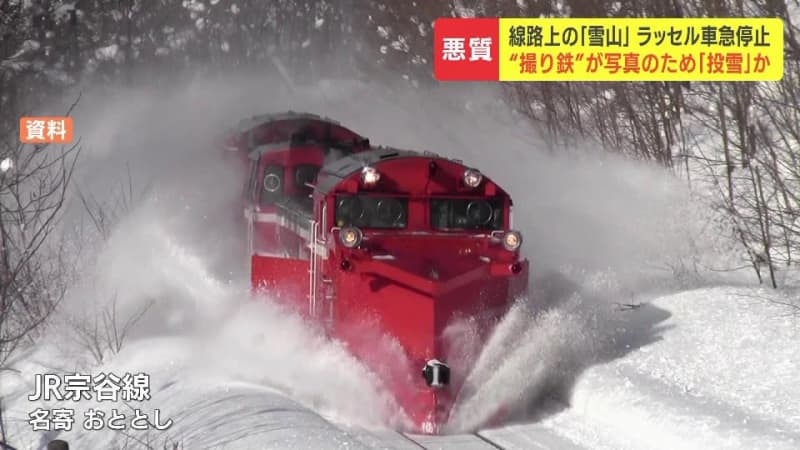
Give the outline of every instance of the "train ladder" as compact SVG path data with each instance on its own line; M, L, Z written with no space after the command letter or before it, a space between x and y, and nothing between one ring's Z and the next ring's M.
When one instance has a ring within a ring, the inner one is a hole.
M319 256L316 248L317 244L318 228L318 222L312 219L310 222L311 235L309 241L309 313L311 317L317 317L317 291L319 271Z
M311 219L311 233L309 245L309 296L309 313L314 317L319 317L325 321L328 328L332 325L334 312L333 303L335 295L332 279L325 277L321 270L326 249L326 241L321 238L320 227L320 223Z
M246 232L246 244L247 248L245 266L247 269L248 273L252 273L252 256L255 252L254 243L254 215L252 206L247 206L244 210L244 215L246 222L247 229Z

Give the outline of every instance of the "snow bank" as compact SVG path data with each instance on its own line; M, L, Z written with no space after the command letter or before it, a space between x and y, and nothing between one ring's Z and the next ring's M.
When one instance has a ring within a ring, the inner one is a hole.
M547 415L536 426L583 448L608 449L696 449L723 448L796 449L800 444L800 390L798 332L798 316L783 303L796 301L797 294L743 287L718 287L687 291L657 298L649 305L622 313L626 335L637 340L644 324L652 321L654 311L667 311L669 317L659 320L655 341L637 347L625 356L588 369L575 387L568 407ZM522 437L528 434L527 425L518 426L482 433L507 448L519 448ZM632 345L629 338L617 341L621 349Z
M10 441L19 448L39 448L53 438L65 439L75 448L170 448L175 443L187 448L243 448L363 448L358 440L337 428L319 415L262 382L264 376L249 374L256 382L236 381L231 377L229 363L222 355L208 355L198 340L155 338L133 342L111 363L97 369L97 373L148 373L151 381L151 401L113 404L93 401L71 402L28 402L27 395L33 392L33 373L59 371L51 366L57 359L39 354L37 359L45 365L28 364L25 371L12 380L6 379L4 388L13 393L7 397L9 409ZM113 407L132 418L134 408L142 409L153 423L162 424L171 419L173 425L166 430L84 431L79 427L88 408L98 408L109 415ZM67 432L29 433L27 413L38 407L48 409L57 407L74 408L77 419L73 431ZM278 366L271 371L281 371Z

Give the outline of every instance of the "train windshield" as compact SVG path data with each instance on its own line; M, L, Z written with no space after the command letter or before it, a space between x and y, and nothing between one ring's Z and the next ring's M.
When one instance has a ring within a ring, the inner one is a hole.
M456 199L450 198L446 199L431 199L430 204L431 227L438 230L498 230L503 229L504 203L502 198Z
M335 222L337 226L355 226L361 228L394 229L402 229L408 226L408 198L396 197L361 195L341 195L336 197Z

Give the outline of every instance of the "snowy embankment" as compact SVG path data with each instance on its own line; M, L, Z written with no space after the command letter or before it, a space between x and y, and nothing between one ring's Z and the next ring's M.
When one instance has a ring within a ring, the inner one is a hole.
M237 173L219 161L209 143L220 128L250 114L291 109L323 113L370 137L376 143L434 151L464 160L501 182L515 197L515 226L522 230L533 266L531 299L516 309L481 357L450 428L456 436L413 438L432 448L454 446L520 448L800 448L800 347L792 308L767 301L795 302L791 295L740 287L747 274L734 272L725 281L703 272L702 267L723 268L731 246L684 192L681 183L652 168L600 154L550 154L535 132L504 110L491 86L447 87L433 93L352 83L324 83L301 93L284 89L279 80L247 79L221 83L197 83L174 93L117 92L110 98L85 93L78 113L86 146L77 185L101 201L113 201L129 170L137 194L107 240L76 233L78 277L56 318L36 351L20 354L15 369L0 379L12 445L31 449L57 434L86 448L140 448L148 440L156 449L169 442L181 442L185 448L405 448L416 444L390 429L404 424L390 398L362 365L307 324L267 303L249 301L235 207L241 184ZM70 432L31 432L27 414L37 408L74 407L79 420L87 408L131 410L123 403L29 402L35 373L143 372L150 374L151 401L129 405L173 419L173 427L161 432L82 431L79 421ZM101 364L91 357L85 331L114 304L121 322L143 310L144 316L132 326L119 354L106 351ZM495 406L512 405L523 424L469 434ZM80 223L80 202L65 227Z
M766 290L737 287L719 287L693 290L659 297L638 308L620 313L628 324L624 339L619 340L619 350L625 354L586 370L574 388L567 408L546 414L536 425L519 425L481 433L505 448L525 448L525 436L536 430L558 436L580 448L613 449L717 449L791 449L800 447L800 387L798 380L800 321L797 311L776 302L796 301L797 295L785 295Z
M196 344L177 339L155 339L134 343L115 360L125 359L125 364L113 363L97 369L96 373L124 373L126 365L133 373L144 372L151 377L150 393L152 400L148 402L110 405L106 402L85 401L74 403L70 401L31 402L24 400L33 390L33 373L24 373L26 383L20 383L9 398L11 402L9 420L12 432L10 441L20 449L39 449L51 439L58 438L66 440L75 448L165 448L176 442L186 448L266 448L295 448L358 447L358 442L315 413L292 400L286 394L259 383L250 383L216 375L212 367L204 370L186 363L186 356L197 350ZM19 428L28 419L27 414L39 407L50 409L61 407L74 409L76 420L74 427L78 432L23 433ZM127 416L128 425L134 416L134 408L143 410L151 423L149 431L124 430L83 431L81 423L90 407L110 415L114 409ZM169 420L173 424L165 431L154 430L155 426L167 425ZM36 368L35 372L54 372L54 370Z

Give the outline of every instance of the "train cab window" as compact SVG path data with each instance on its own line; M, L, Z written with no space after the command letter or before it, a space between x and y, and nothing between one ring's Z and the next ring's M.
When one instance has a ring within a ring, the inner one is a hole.
M283 166L277 165L268 165L264 170L259 187L260 191L260 204L273 204L283 196Z
M431 226L438 230L451 230L455 229L474 230L497 230L503 228L503 211L504 203L502 198L482 199L431 199L430 204Z
M304 164L306 165L297 165L294 169L294 178L297 191L303 195L308 196L312 191L314 189L306 185L309 184L315 184L317 176L320 170L320 167L316 165Z
M356 226L360 228L393 229L401 229L408 226L408 198L361 195L341 195L336 197L335 222L337 226Z
M294 166L294 175L295 191L294 200L298 202L300 206L309 211L313 210L313 200L311 199L311 195L314 189L306 184L312 185L316 183L317 176L320 170L320 167L316 165L306 164Z

